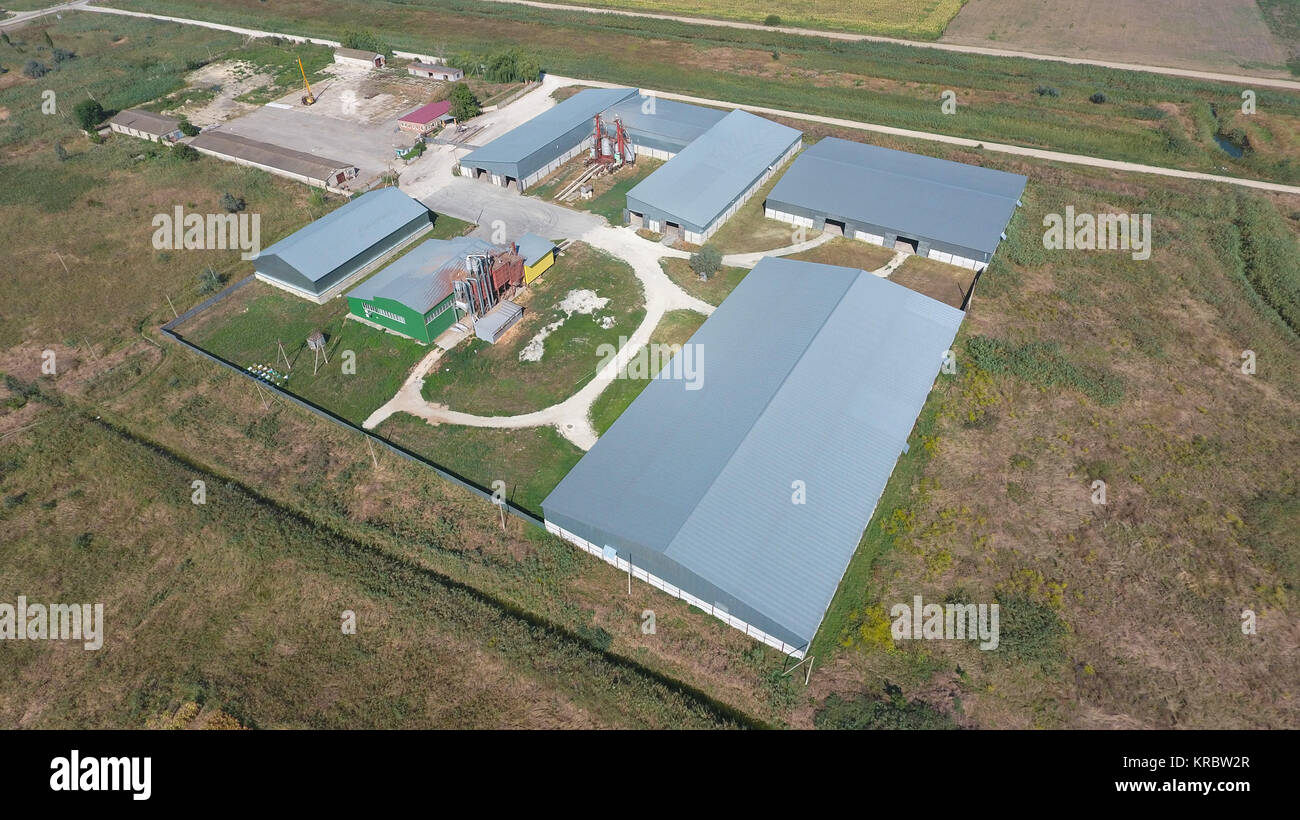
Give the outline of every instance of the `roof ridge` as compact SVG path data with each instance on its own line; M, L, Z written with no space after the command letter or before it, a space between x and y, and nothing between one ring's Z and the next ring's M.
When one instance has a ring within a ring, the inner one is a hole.
M1018 197L995 192L981 190L971 186L954 184L929 177L919 177L913 174L906 174L882 168L871 167L871 172L884 174L901 179L914 181L919 179L925 182L955 190L967 191L982 195L990 196L1002 199L1016 201ZM818 154L810 154L812 159L844 166L860 167L849 161ZM954 164L1001 173L1010 173L985 168L981 166L954 162ZM954 161L931 157L927 158L950 163Z
M850 279L836 301L834 306L823 318L814 332L810 334L799 355L792 360L790 366L763 403L761 410L754 416L754 420L724 460L703 491L699 493L694 503L665 543L663 554L667 556L681 530L692 517L706 496L708 496L720 476L728 467L754 427L766 414L776 396L780 393L788 380L826 326L830 319L840 307L845 297L865 271L856 268L858 275ZM734 597L741 599L734 593L723 590ZM827 266L845 269L847 266ZM671 365L671 361L665 367Z

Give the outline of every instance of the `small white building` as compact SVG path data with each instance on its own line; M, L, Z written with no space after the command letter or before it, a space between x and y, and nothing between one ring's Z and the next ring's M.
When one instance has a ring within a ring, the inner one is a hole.
M416 76L450 82L462 80L464 76L463 70L440 64L415 61L408 65L407 69L409 74Z
M120 112L109 119L108 124L111 131L156 142L176 142L183 136L179 119L140 109L129 109Z
M348 48L341 48L334 51L334 63L359 66L372 69L385 67L386 58L381 54L374 52Z

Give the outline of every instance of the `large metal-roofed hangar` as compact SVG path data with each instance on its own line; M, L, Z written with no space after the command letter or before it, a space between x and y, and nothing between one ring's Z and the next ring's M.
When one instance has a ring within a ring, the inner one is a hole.
M782 166L797 154L802 145L802 132L740 110L733 110L685 147L669 162L649 175L627 193L625 221L635 228L643 228L701 245Z
M585 89L461 158L459 165L461 175L490 181L495 184L521 191L525 190L585 149L594 139L594 117L619 102L638 95L636 89L626 88Z
M917 255L979 271L989 263L1018 204L1027 181L1026 176L835 138L824 138L803 152L775 185L765 202L765 216L814 229L831 231L887 247L912 250Z
M964 316L963 312L897 284L856 269L769 257L763 259L706 321L678 356L696 355L697 384L674 378L674 358L542 503L547 530L791 656L804 657L898 460Z
M389 187L365 193L260 252L253 262L257 279L321 304L336 295L345 287L429 230L433 224L433 215L425 206L395 188Z

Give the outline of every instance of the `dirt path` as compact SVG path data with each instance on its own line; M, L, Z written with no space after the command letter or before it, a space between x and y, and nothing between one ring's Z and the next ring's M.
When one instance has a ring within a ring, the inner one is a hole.
M724 255L722 261L723 266L753 268L764 256L785 256L815 248L836 238L833 234L823 233L814 239L780 248L765 251Z

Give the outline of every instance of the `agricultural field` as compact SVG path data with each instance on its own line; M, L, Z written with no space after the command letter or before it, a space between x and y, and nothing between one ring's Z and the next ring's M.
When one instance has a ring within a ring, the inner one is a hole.
M446 405L454 410L484 415L515 415L539 410L564 400L592 379L602 360L598 352L602 345L621 346L620 338L630 336L645 316L644 295L632 269L625 263L582 243L574 243L541 278L534 280L517 302L525 308L525 316L494 345L472 338L444 355L424 380L423 395L428 401Z
M388 4L377 0L285 0L270 10L255 0L230 0L218 10L196 0L111 0L122 7L258 27L337 37L352 24L358 4L385 10L374 25L395 48L487 52L515 46L535 57L548 72L704 97L1119 160L1296 183L1300 181L1300 93L1257 88L1257 111L1250 120L1259 132L1241 156L1234 156L1214 138L1232 127L1217 118L1241 106L1240 86L1103 68L916 49L887 43L829 41L772 31L702 27L677 22L617 17L466 0L453 0L433 6ZM941 94L950 90L956 95L956 113L948 115L941 111Z
M1049 4L1027 0L968 0L943 34L942 42L1092 59L1265 76L1288 76L1287 63L1290 56L1285 40L1275 34L1269 18L1276 12L1268 8L1295 4L1252 0L1187 0L1162 6L1159 14L1150 14L1146 5L1135 0L1058 0Z
M826 29L838 29L892 37L927 40L938 39L946 27L967 0L850 0L835 4L806 0L792 0L767 6L741 3L730 0L699 0L689 3L671 0L559 0L574 5L612 8L779 25Z

